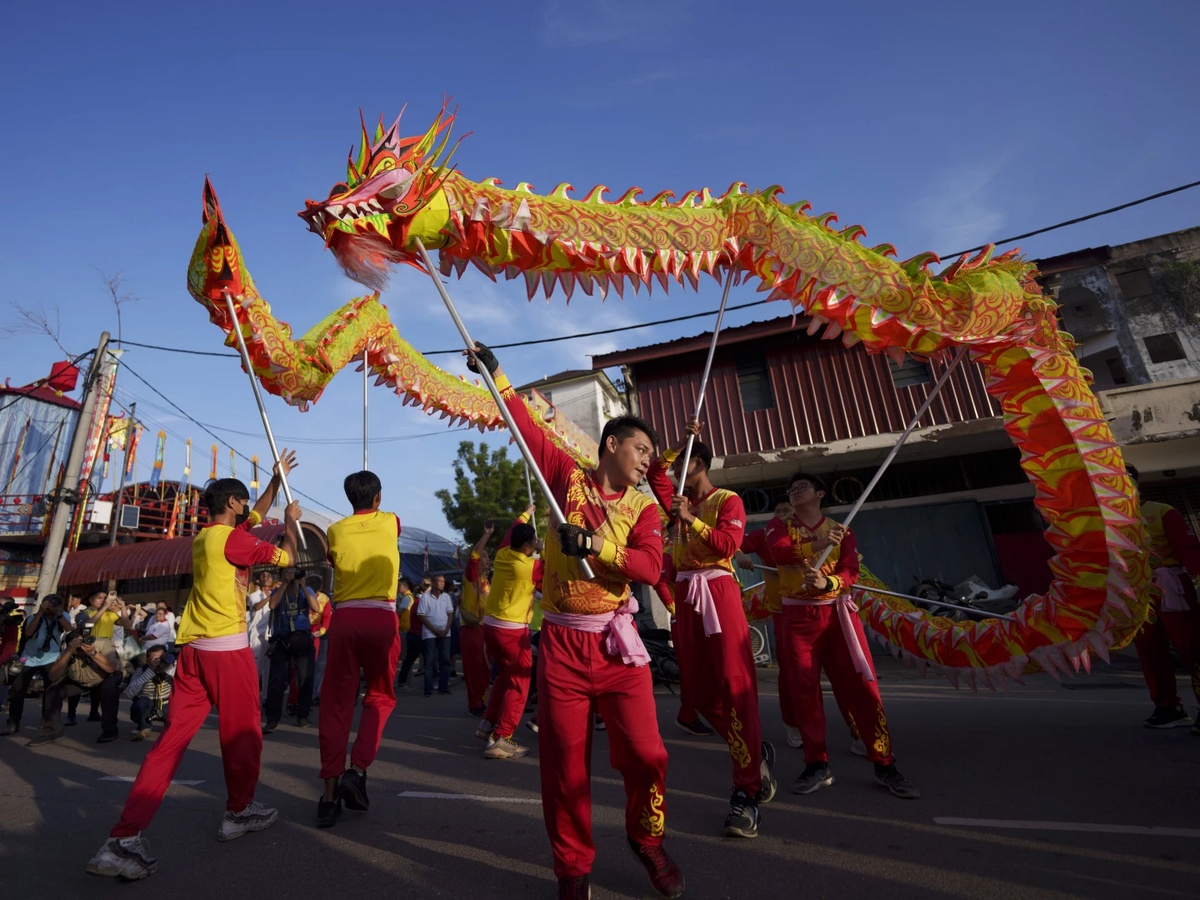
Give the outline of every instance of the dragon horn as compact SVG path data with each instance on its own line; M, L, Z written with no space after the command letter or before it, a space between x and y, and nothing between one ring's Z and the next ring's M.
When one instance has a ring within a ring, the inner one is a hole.
M222 220L218 198L206 173L203 194L202 224L206 224L210 218L215 217Z

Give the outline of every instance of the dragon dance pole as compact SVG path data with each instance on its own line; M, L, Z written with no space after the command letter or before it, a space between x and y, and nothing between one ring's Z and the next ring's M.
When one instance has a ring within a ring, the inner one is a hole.
M280 464L280 457L268 417L241 330L240 322L237 317L233 298L227 288L223 293L229 314L231 327L236 337L243 363L250 381L254 397L259 410L272 455L276 465ZM286 474L281 465L279 473L286 502L289 506L293 501ZM301 525L298 520L296 526L299 545L302 549L307 549Z
M731 265L727 275L723 293L699 389L695 407L694 418L699 420L717 344L722 325L723 317L732 284L735 277L736 267ZM683 496L687 471L692 451L695 436L689 432L687 441L681 464L677 496Z
M367 357L367 350L364 345L363 356L363 471L367 470L368 458L368 381L369 371Z
M475 341L471 337L439 275L422 241L416 237L415 242L419 253L434 284L462 337L468 351L476 360L479 372L524 459L529 473L533 475L546 499L553 519L560 523L566 523L566 519L548 483L534 460L530 449L503 400L490 372L475 358ZM584 578L590 580L594 578L594 573L585 558L580 558L579 563Z
M531 506L535 505L530 475L528 465L524 464L523 466L529 502ZM536 508L534 513L531 517L531 522L535 532L535 537L537 536L536 515Z
M1011 621L1018 621L1015 617L1008 615L988 612L979 608L961 605L946 601L900 593L865 585L856 584L851 586L851 590L866 593L874 593L909 600L922 605L933 607L946 607L971 612L985 619L993 618Z
M966 345L960 347L952 360L935 384L928 396L914 415L881 465L852 507L843 523L848 527L903 445L914 430L935 399L948 381L950 376L966 356ZM832 551L833 545L826 547L815 563L815 567L819 569L824 563Z

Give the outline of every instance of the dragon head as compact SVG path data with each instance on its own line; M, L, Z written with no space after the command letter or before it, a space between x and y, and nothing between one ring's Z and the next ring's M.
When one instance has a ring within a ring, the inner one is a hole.
M188 271L188 288L193 297L207 307L214 322L226 322L226 310L224 299L226 293L235 298L246 296L257 296L253 282L245 266L236 240L227 226L215 191L206 176L203 192L202 228L194 248Z
M448 209L441 187L449 171L448 162L456 146L442 158L450 139L449 130L456 116L444 107L424 135L403 138L399 136L400 117L385 131L382 117L371 138L363 120L359 153L348 158L347 179L334 185L325 201L306 200L306 208L298 214L314 233L322 237L350 278L379 290L387 283L386 265L403 262L422 267L411 240L419 236L427 246L439 246L442 227L448 222Z

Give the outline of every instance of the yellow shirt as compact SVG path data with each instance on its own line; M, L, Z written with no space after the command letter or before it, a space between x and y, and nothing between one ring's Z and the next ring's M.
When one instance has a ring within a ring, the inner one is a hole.
M405 592L398 595L396 599L396 605L399 622L399 627L398 629L401 634L408 632L411 627L411 616L415 603L415 599L411 592Z
M93 609L89 609L87 613L89 620L93 622L92 636L112 640L114 627L120 617L117 612L110 610L100 613Z
M351 515L335 523L328 529L329 557L334 567L334 605L351 600L379 599L390 600L395 597L400 573L398 538L400 531L399 519L394 513L374 511Z
M533 576L534 558L505 545L496 552L493 568L493 579L486 606L486 615L503 621L524 624L528 624L532 617L534 592Z

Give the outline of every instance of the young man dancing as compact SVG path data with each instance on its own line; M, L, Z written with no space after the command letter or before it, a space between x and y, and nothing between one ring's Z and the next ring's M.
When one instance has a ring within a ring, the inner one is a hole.
M541 606L544 612L538 678L539 759L544 817L552 849L560 898L588 898L595 851L591 830L590 757L593 713L607 722L612 765L622 774L626 791L626 831L630 847L646 869L655 890L667 897L679 897L685 888L682 872L661 847L665 831L665 774L667 755L658 729L648 657L633 627L632 615L638 607L628 588L631 581L653 584L659 577L663 544L654 500L635 489L653 460L656 438L650 425L630 415L610 420L602 431L597 467L587 469L553 444L536 424L488 348L476 344L475 356L492 373L503 399L567 521L558 526L560 540L547 542ZM579 560L586 558L595 577L584 579Z
M381 482L373 472L361 471L347 476L343 485L354 514L329 526L329 558L334 566L333 599L334 610L326 639L328 643L326 669L320 697L319 744L324 793L318 804L318 826L328 827L336 823L343 805L352 810L366 811L369 807L366 785L366 771L377 756L385 724L396 704L394 684L400 651L399 625L395 601L400 569L398 542L401 526L395 513L380 511ZM346 768L346 750L359 688L360 671L365 675L366 689L358 731L350 755L350 767Z
M834 778L828 764L824 710L819 679L824 669L840 706L847 710L865 740L868 759L874 764L876 780L898 798L918 799L919 791L895 767L890 736L869 648L850 590L860 573L854 534L840 523L823 516L821 509L826 493L824 482L816 476L798 472L789 480L788 491L793 513L786 521L774 520L768 535L771 556L777 562L783 608L783 641L788 642L787 652L779 656L790 667L794 717L802 733L806 767L793 786L793 793L808 794L833 784ZM818 568L817 559L828 546L833 548L825 562Z
M204 501L209 513L209 524L193 539L193 585L181 619L176 641L180 647L170 711L164 732L142 762L120 819L107 840L87 866L88 873L137 880L149 876L158 867L141 832L149 826L192 739L215 705L218 710L218 729L228 797L217 839L225 842L272 825L278 812L254 802L262 749L257 668L247 635L246 608L250 568L259 565L288 566L295 557L296 529L302 512L295 501L286 507L282 547L255 539L249 533L273 504L284 474L295 468L295 454L284 450L273 477L251 511L248 490L241 481L231 478L214 481L205 488Z
M684 488L683 496L670 497L671 509L679 524L673 531L672 558L676 573L677 657L691 703L727 742L733 764L733 790L724 827L726 837L757 838L760 819L759 803L768 803L776 793L776 783L770 771L774 760L774 746L761 740L757 679L746 618L732 560L743 539L745 515L742 499L732 491L716 488L709 479L712 451L697 439L685 474L678 456L683 447L665 452L651 468L663 472L669 465ZM694 418L684 430L695 436L700 427ZM650 484L661 485L665 479L652 471Z

